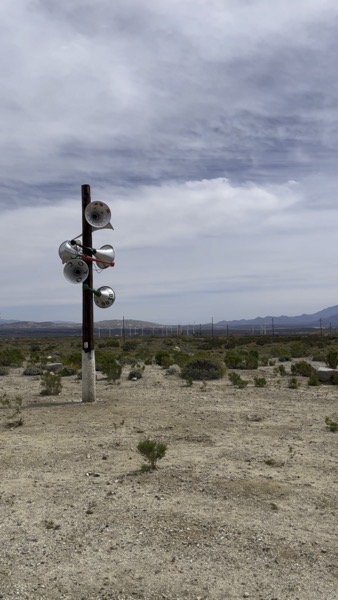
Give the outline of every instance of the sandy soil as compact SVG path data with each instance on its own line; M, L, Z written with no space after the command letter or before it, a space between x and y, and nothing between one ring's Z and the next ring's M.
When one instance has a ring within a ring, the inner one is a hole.
M119 385L111 385L99 376L95 405L81 405L81 382L73 378L63 378L63 391L58 398L41 397L39 378L24 377L18 369L0 380L1 391L24 396L23 426L11 430L4 427L6 409L1 409L0 446L0 599L80 600L198 600L254 599L269 600L333 600L338 598L337 476L337 434L327 431L324 417L338 418L337 388L333 386L309 387L303 378L299 390L288 389L286 379L274 377L272 368L260 369L268 378L267 388L235 389L226 378L203 386L197 382L187 388L178 376L167 376L160 367L147 366L142 379L128 382L126 370ZM142 457L137 453L137 444L145 435L168 443L168 451L155 472L141 473ZM241 376L253 380L254 373L245 373Z

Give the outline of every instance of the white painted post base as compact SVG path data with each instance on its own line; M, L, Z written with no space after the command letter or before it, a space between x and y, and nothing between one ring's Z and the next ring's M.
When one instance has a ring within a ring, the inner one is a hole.
M86 352L82 351L82 402L96 402L96 381L95 358L95 351L93 350L90 352Z

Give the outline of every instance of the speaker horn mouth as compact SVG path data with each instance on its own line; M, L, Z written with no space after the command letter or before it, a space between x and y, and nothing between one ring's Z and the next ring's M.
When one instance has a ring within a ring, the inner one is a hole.
M111 217L111 212L109 207L104 203L99 201L95 201L88 204L85 209L85 218L89 225L93 227L98 229L106 227L110 223Z

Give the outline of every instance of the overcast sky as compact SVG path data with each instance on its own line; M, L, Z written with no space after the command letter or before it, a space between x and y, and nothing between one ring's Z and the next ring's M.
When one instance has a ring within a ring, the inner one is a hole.
M93 233L94 247L112 243L116 252L116 267L94 274L94 286L110 285L116 292L116 302L110 309L95 309L95 320L129 318L169 324L199 323L269 315L310 313L338 303L338 75L338 9L337 0L47 0L2 0L0 5L1 121L0 152L0 248L2 253L0 317L4 319L81 321L81 286L66 282L58 252L60 244L81 232L81 183L91 185L92 200L102 200L111 207L114 231L104 230Z

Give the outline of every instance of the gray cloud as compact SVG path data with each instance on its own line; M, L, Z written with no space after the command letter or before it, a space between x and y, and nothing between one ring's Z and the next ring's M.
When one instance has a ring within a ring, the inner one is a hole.
M46 245L45 235L35 226L37 218L49 229L48 210L74 205L74 229L81 183L91 183L94 196L113 202L116 222L126 234L117 237L122 253L131 252L126 265L131 278L140 253L154 247L159 262L167 256L166 244L172 244L178 275L183 266L182 254L200 255L200 240L210 254L215 243L213 277L221 278L223 261L231 259L231 273L253 289L252 281L246 279L245 269L251 267L247 252L258 261L267 261L267 251L260 250L262 223L271 224L273 234L296 252L295 231L301 236L305 252L297 254L298 276L305 271L311 277L306 256L313 256L311 238L319 212L323 233L321 244L327 243L327 217L335 207L338 87L336 83L337 9L334 0L232 1L224 4L223 0L154 0L43 1L3 1L0 30L1 81L0 202L4 210L19 214L18 209L27 208L24 223L18 218L19 237L27 236L26 223L32 223L39 249ZM151 261L146 284L155 296L162 290L151 287L154 280L165 290L167 272ZM177 297L188 298L189 288L196 297L191 258L176 281L186 281L186 289L176 288ZM127 303L141 285L136 271L135 288L121 275L122 296ZM231 238L250 232L250 250L242 240L233 243L232 255L223 236ZM258 269L254 284L262 289L261 301L273 292L262 283L263 269ZM58 213L59 244L67 237L68 220ZM282 251L266 275L277 286L272 274L284 268ZM240 291L231 281L222 292ZM0 226L4 245L6 238L6 218ZM29 293L29 276L26 285L29 304L37 300ZM292 281L285 280L291 296L295 294ZM210 290L218 289L209 277L207 284ZM9 272L5 272L12 287L16 284ZM200 285L199 292L204 299L207 294ZM182 249L182 236L189 244ZM63 296L57 283L56 294Z

